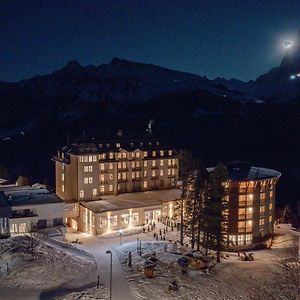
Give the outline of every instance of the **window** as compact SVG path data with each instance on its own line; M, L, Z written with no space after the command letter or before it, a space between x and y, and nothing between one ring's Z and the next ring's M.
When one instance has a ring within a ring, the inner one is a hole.
M144 177L147 177L147 171L144 171Z
M108 144L107 142L106 147L109 148L110 146L109 142Z
M174 177L175 173L175 169L172 169L172 174Z
M100 164L100 170L103 171L105 170L105 165L104 164Z
M63 218L54 218L53 221L53 226L59 226L63 225Z
M136 152L136 158L139 158L140 157L140 153L138 152Z
M156 161L154 160L152 160L152 167L155 167L156 165Z
M240 182L239 188L239 192L242 193L246 192L247 187L247 183L245 182Z
M79 159L80 162L84 162L84 157L82 156L80 156Z
M89 156L88 159L89 162L92 162L93 160L93 156Z
M88 162L88 156L84 156L84 162Z
M64 174L60 174L62 175L62 180L63 182L65 178Z
M173 155L172 154L172 150L169 150L168 153L169 156Z
M100 176L100 181L103 182L105 181L105 177L102 173Z
M105 192L105 188L104 185L101 185L100 188L101 193L104 193Z
M118 173L118 180L122 179L121 178L121 173Z
M265 212L265 206L260 206L260 212L261 214Z
M88 177L85 177L84 180L84 184L88 184L89 180Z
M245 219L246 209L244 208L239 208L239 220L241 220Z
M121 162L118 162L118 169L121 169L122 167L122 166Z
M93 166L88 166L88 171L91 172L93 171Z
M273 196L273 191L271 189L270 194L270 198L274 197Z
M95 155L93 155L93 162L97 162L97 156Z
M265 222L265 220L266 219L262 218L260 219L259 220L259 226L264 226Z
M113 185L109 185L109 191L112 192L113 190Z
M127 176L127 175L124 171L122 174L122 179L125 180L126 180Z
M147 161L144 161L144 167L147 167Z
M138 172L140 171L136 172L136 178L140 178L140 172Z
M113 174L109 174L109 180L113 180Z
M93 183L93 178L91 177L88 178L88 183L91 184Z
M168 169L168 176L172 175L171 174L171 169Z
M122 156L123 158L127 158L127 154L124 152L123 151Z
M151 176L154 177L156 176L156 174L155 170L152 170L152 172Z
M128 225L129 223L130 215L128 214L121 214L121 225Z
M143 185L145 189L146 187L147 189L147 181L144 181Z
M118 225L118 219L117 215L112 215L114 216L110 216L109 221L111 227L114 227Z
M80 190L80 194L78 195L80 195L80 199L83 199L84 197L84 190Z
M163 170L160 170L160 176L163 176Z
M140 166L140 162L138 160L136 163L136 168L139 168Z
M97 189L93 189L93 196L96 196L97 194Z
M162 150L160 150L160 156L164 156L164 151Z
M163 166L164 165L164 161L162 160L160 160L160 166Z
M135 161L133 161L132 164L132 168L135 168Z
M155 157L156 155L156 151L152 151L152 156Z
M66 170L65 169L65 165L66 164L62 163L62 171Z
M143 153L144 157L147 157L148 155L147 151L144 151Z
M113 168L113 163L109 163L109 169L112 170Z
M269 223L272 223L272 220L273 218L271 214L269 217Z
M113 159L114 157L114 156L113 152L110 152L109 155L109 159Z
M100 217L99 220L99 228L106 228L107 226L107 218L105 217Z
M62 192L65 192L65 187L63 183L62 188Z
M132 172L132 179L135 179L135 174L136 173Z
M120 143L116 143L116 147L119 148L120 148Z
M125 169L127 168L127 166L126 162L123 162L122 164L122 168Z
M131 221L133 225L137 225L139 220L139 213L132 213L131 217Z
M269 205L269 210L272 211L273 206L271 202Z
M170 159L168 159L168 166L171 166L172 164L172 160Z

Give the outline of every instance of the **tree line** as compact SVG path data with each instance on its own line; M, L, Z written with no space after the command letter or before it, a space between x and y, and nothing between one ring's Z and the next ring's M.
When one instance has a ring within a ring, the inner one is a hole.
M179 183L181 186L181 199L177 203L177 207L178 217L180 221L179 227L180 235L180 242L182 246L184 242L184 236L190 237L191 248L199 250L201 246L207 253L209 249L217 251L217 262L220 262L220 255L225 246L225 237L227 222L227 209L228 195L226 180L227 182L227 173L225 165L220 163L212 170L209 172L200 160L194 157L190 151L184 150L179 152Z

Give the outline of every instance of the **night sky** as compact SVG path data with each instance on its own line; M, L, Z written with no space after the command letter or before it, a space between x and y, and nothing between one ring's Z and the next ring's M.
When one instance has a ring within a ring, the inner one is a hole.
M70 60L76 60L83 65L107 63L114 57L153 64L206 76L211 79L216 77L235 78L245 80L254 79L262 73L279 64L283 54L282 43L296 34L300 26L300 1L266 1L260 0L220 1L153 1L129 1L121 0L101 1L77 0L69 1L42 1L24 0L20 1L4 0L0 2L0 80L15 81L39 74L46 74L62 67Z

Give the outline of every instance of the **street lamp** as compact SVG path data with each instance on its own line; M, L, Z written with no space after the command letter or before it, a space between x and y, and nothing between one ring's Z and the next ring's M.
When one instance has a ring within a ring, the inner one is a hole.
M120 247L122 244L122 238L121 240L122 236L122 231L123 233L122 229L119 230L120 240Z
M108 251L107 249L106 254L110 254L110 300L112 300L112 253L109 249Z

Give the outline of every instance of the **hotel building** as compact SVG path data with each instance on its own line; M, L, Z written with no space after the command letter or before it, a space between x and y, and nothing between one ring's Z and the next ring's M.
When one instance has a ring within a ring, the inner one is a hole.
M162 211L166 209L166 205L173 207L169 202L179 198L180 192L177 187L178 169L178 156L174 149L161 145L159 141L149 138L136 140L124 138L120 135L115 140L87 143L74 143L62 148L54 159L56 171L56 194L66 202L66 223L70 226L81 231L99 234L112 230L143 224L148 220L157 219L162 215Z
M254 247L263 244L267 246L274 232L275 210L275 192L276 184L281 176L280 172L270 169L254 167L244 163L235 163L227 165L228 179L226 185L228 193L227 200L227 210L224 212L227 218L226 233L229 247L235 249L239 248L241 249ZM208 168L209 173L215 168Z

